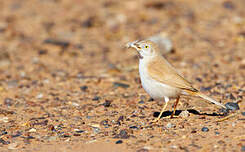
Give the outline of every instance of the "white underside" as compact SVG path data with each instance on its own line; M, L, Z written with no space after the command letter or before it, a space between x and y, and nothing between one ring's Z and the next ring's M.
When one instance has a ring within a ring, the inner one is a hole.
M147 59L143 58L145 59L140 59L139 66L139 72L142 85L144 89L153 99L158 100L165 99L165 102L168 102L169 98L176 97L180 94L181 90L170 86L159 82L155 80L150 77L147 71Z

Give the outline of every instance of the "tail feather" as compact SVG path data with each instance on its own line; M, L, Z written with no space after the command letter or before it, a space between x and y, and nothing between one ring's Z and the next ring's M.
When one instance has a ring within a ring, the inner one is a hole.
M222 103L218 102L215 100L200 92L197 92L194 94L208 101L213 103L226 109L226 108Z

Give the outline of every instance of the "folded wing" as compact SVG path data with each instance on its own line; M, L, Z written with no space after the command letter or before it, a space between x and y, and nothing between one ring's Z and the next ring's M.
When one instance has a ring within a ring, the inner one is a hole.
M167 85L181 89L188 90L194 92L195 92L199 91L192 87L191 83L189 82L180 75L163 57L156 57L156 58L149 62L147 66L147 69L149 74L151 78Z

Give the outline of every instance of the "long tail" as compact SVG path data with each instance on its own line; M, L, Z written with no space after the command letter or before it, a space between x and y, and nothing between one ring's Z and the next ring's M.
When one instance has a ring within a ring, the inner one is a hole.
M213 103L226 109L226 108L222 103L218 102L204 94L200 92L195 92L195 96L196 95L208 101Z

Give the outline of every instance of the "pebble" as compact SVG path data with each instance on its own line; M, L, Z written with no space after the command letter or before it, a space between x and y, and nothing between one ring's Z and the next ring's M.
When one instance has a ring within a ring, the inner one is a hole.
M82 27L86 28L90 28L94 26L95 24L95 17L89 17L89 18L82 22L81 25Z
M4 105L11 106L14 104L14 100L10 98L5 98L4 101Z
M105 128L109 128L109 125L110 127L108 120L102 120L100 123L101 126L102 124Z
M114 143L118 144L122 144L124 142L121 140L119 140Z
M9 122L8 119L8 117L2 117L1 116L0 121L6 122L5 123Z
M8 141L3 140L5 139L0 138L0 143L2 143L4 145L10 144L10 142Z
M77 104L79 103L73 102L71 104L76 107L79 107L81 105Z
M96 101L97 101L101 99L99 96L93 96L95 97L91 100Z
M167 123L166 128L170 129L171 128L175 127L175 125L171 123Z
M225 105L227 109L232 111L239 110L240 109L238 104L233 102L229 102L225 104Z
M35 128L31 128L28 132L36 132L36 129Z
M140 149L135 152L149 152L149 150L144 148Z
M210 86L208 87L202 87L201 86L200 91L206 92L204 91L209 91L213 88Z
M17 131L17 133L10 136L13 138L15 138L21 136L23 134L19 131Z
M145 101L141 100L137 103L142 104L144 104L144 102Z
M82 86L81 85L80 90L85 92L86 90L87 92L88 88L87 86Z
M203 127L201 130L204 132L208 132L210 130L206 127Z
M74 129L76 133L81 133L86 132L84 130Z
M105 100L105 102L103 104L104 107L110 107L111 103L111 101L109 100Z
M43 43L55 45L60 46L64 48L68 47L70 44L70 42L62 40L54 39L52 38L48 38L44 40Z
M12 143L8 145L8 149L12 150L17 149L18 145L18 143L14 142L16 143Z
M18 86L18 80L11 80L7 82L8 88L13 88Z
M8 134L8 132L6 131L1 131L0 136Z
M39 99L43 98L43 94L41 93L37 95L36 98Z
M242 115L245 116L245 112L241 112Z
M39 55L43 55L47 54L48 51L45 49L40 49L38 52Z
M113 85L113 86L117 88L118 87L124 88L128 88L131 87L127 84L118 82L114 82Z
M100 132L100 128L96 127L93 127L93 132L97 134L98 133Z
M215 132L216 136L217 135L221 134L219 132Z
M243 145L242 144L241 151L241 152L245 152L245 146Z
M125 130L121 130L119 134L117 134L114 138L128 139L130 137L127 131L124 129Z
M189 111L185 110L186 111L182 111L179 116L183 118L186 118L190 116L190 115Z
M226 1L223 3L223 7L227 9L232 10L235 8L234 3L233 5L232 1Z
M57 136L51 136L46 139L49 141L56 141L57 140Z
M138 127L136 126L131 126L128 128L133 129L138 129Z

